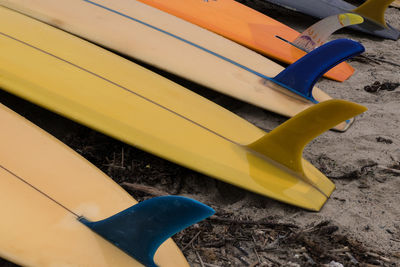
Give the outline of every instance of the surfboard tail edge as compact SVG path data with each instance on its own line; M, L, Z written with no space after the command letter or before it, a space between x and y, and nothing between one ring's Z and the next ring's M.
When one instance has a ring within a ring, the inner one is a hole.
M333 80L333 81L342 82L346 81L348 79L354 74L355 70L351 65L346 62L342 62L325 73L323 76L326 78Z

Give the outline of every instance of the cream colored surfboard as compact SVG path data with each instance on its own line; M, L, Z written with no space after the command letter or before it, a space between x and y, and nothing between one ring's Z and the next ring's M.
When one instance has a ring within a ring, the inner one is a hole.
M248 49L220 36L168 14L134 0L33 0L0 0L0 4L38 19L49 24L136 59L147 63L223 93L277 113L290 117L313 105L314 103L288 90L280 88L269 81L266 77L273 77L283 70L283 67ZM332 98L318 88L314 88L312 95L319 102ZM336 128L344 131L349 125L345 123Z
M101 220L113 215L137 203L129 194L103 173L75 152L56 139L10 110L4 106L0 104L0 123L2 127L0 133L0 211L1 215L0 226L0 257L24 266L52 267L59 266L94 266L98 267L105 266L113 267L118 266L143 266L140 263L100 236L93 232L78 220L77 215L93 220ZM189 266L180 250L170 238L160 248L156 253L154 261L161 266Z

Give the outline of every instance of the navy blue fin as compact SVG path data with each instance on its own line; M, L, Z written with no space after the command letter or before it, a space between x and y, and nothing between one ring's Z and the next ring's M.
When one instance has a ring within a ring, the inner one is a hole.
M312 90L315 84L322 75L335 66L345 60L361 53L365 51L364 47L359 43L348 39L337 39L329 42L317 48L304 56L289 66L272 79L273 81L286 86L294 90L300 94L308 98L314 99L312 95Z
M210 216L216 212L213 209L197 201L185 197L175 196L163 196L150 199L139 203L129 208L106 219L96 222L89 221L83 217L78 218L80 221L92 230L106 239L135 259L146 266L157 266L154 262L153 258L156 251L163 242L176 233Z

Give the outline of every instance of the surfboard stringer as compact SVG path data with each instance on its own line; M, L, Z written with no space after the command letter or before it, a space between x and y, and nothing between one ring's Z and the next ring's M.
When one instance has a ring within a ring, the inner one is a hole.
M290 155L287 147L268 150L267 145L274 142L269 141L272 137L261 130L224 109L189 91L157 75L96 46L36 21L31 22L49 30L57 39L56 46L43 42L42 46L51 46L52 54L16 39L4 36L0 38L1 42L8 51L1 53L3 59L0 63L0 86L5 90L134 146L210 176L257 193L294 205L312 210L319 210L325 202L334 188L333 183L313 166L297 155L294 166L289 164L294 158L284 159ZM338 100L321 102L309 111L305 111L275 130L289 137L291 132L300 131L289 125L307 129L314 134L336 125L340 119L349 119L364 110L361 106ZM320 120L327 121L328 125L318 122L319 114L324 114L324 109L334 113L331 118L327 115ZM361 46L352 42L339 40L338 42L346 46L350 45L359 52ZM299 148L310 140L304 134L297 137ZM313 114L306 123L301 117L310 112ZM340 118L336 109L342 109L346 112ZM299 162L303 162L302 171L299 167ZM71 46L76 48L70 53Z

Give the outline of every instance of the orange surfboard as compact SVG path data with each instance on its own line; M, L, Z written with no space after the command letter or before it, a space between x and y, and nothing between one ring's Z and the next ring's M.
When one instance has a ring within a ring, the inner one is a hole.
M139 0L139 1L171 14L230 39L264 55L289 64L294 62L307 53L299 49L277 37L278 36L292 43L298 37L300 33L289 27L263 14L232 0ZM344 81L352 75L355 70L348 64L343 62L326 73L324 76L337 81Z

